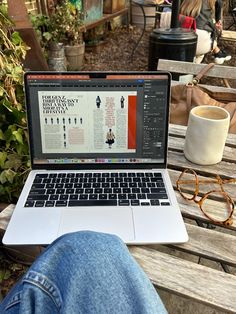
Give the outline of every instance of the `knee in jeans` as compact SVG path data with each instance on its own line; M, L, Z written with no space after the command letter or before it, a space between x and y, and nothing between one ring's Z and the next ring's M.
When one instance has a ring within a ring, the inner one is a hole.
M65 234L63 235L54 242L57 245L61 246L62 244L70 246L70 248L75 247L77 248L80 247L92 245L97 247L97 248L106 246L110 246L111 247L119 245L120 246L125 246L125 245L121 239L117 236L113 234L109 234L105 233L90 231L77 231L79 232L74 232Z

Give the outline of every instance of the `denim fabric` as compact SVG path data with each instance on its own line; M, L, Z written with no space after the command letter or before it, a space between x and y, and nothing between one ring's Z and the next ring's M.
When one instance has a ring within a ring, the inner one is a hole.
M130 254L125 244L116 236L100 233L86 231L82 232L70 233L59 238L53 242L33 264L23 278L9 293L0 305L0 313L14 314L19 313L25 314L32 313L48 314L59 313L74 314L83 313L87 314L94 313L108 314L119 313L136 313L167 313L159 297L151 283L145 274Z

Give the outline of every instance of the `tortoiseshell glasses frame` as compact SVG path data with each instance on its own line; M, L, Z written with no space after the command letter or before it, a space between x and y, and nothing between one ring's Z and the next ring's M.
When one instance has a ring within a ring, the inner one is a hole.
M176 182L177 188L180 194L185 200L192 201L199 205L200 208L203 213L208 219L216 224L221 224L227 226L232 225L233 221L234 206L234 202L232 198L224 191L223 185L226 183L236 183L236 179L223 179L218 175L215 176L215 178L203 179L199 179L197 173L192 169L185 169L180 175ZM212 194L217 193L225 200L227 207L227 218L222 220L217 219L213 217L204 210L203 205L204 201L208 198L210 194L214 195ZM212 190L206 193L201 197L198 195L199 193L199 183L207 184L212 183L219 184L220 188L219 190ZM193 194L188 198L185 193L181 190L185 187L191 184L195 184L195 190ZM193 175L194 179L190 180L183 178L187 174ZM197 195L201 198L197 200Z

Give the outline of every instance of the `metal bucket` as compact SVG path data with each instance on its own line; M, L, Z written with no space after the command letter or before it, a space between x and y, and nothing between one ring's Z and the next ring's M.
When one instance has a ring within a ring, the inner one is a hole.
M66 71L65 53L64 49L64 45L61 43L55 43L53 42L49 44L48 57L48 65L50 70L55 71Z

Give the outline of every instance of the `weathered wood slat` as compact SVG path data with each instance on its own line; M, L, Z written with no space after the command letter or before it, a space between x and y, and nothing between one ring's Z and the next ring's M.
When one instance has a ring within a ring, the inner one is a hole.
M178 137L169 136L168 145L168 149L170 150L174 150L183 151L184 145L184 138ZM227 161L231 161L236 162L236 149L233 147L226 145L224 151L224 153L223 160Z
M183 138L178 138L170 136L169 135L168 144L168 149L170 150L174 150L183 151L185 139ZM232 147L226 146L225 145L223 159L225 161L232 161L236 163L236 149Z
M169 136L178 137L185 137L186 131L186 126L171 124L169 126ZM226 146L235 147L236 149L236 135L231 133L227 135Z
M188 74L193 74L195 75L199 73L206 65L207 64L198 64L190 62L186 62L182 61L181 62L173 60L169 60L159 59L158 64L158 70L171 71L169 72ZM230 79L236 79L236 72L234 67L228 66L215 65L215 66L208 71L206 75L207 76L212 77L216 77Z
M144 247L128 247L131 253L144 270L150 279L157 288L163 289L182 296L187 297L198 302L206 304L225 312L236 313L236 283L235 276L228 274L200 265L187 261Z
M171 245L171 247L177 248L189 253L198 255L199 256L214 260L215 261L227 263L227 264L232 266L236 266L236 249L235 240L236 242L235 236L213 230L208 229L188 224L186 224L187 231L189 236L189 241L183 244Z
M235 97L236 89L234 88L225 87L221 86L208 85L199 83L198 86L202 87L209 90L211 92L220 92L222 93L227 92L227 94L232 94L232 101L235 101ZM181 84L186 84L186 82L174 81L172 81L171 84L173 86ZM225 79L226 81L227 83L227 79ZM169 70L168 70L166 71L171 71Z
M192 163L185 158L182 152L178 152L169 150L168 155L168 167L172 169L185 168L192 168L199 172L213 174L220 174L223 176L229 177L229 174L231 174L232 178L235 177L236 171L235 172L236 167L236 163L234 159L230 162L222 161L219 163L214 165L204 166L199 165L195 164Z

